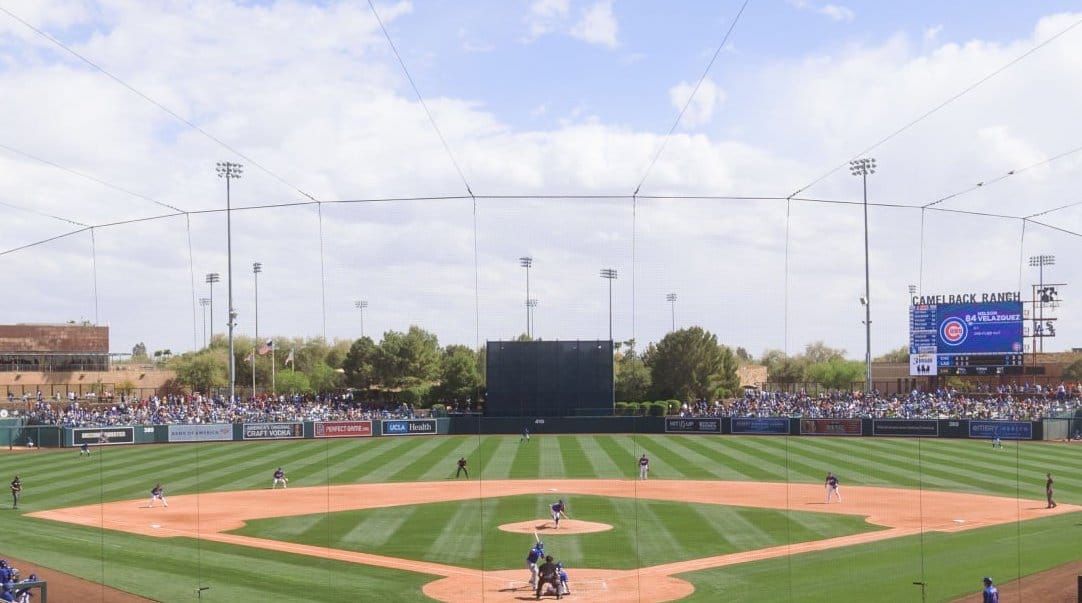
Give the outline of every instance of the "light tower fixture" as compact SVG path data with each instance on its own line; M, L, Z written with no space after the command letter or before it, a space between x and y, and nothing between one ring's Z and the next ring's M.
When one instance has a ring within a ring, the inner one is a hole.
M865 310L866 352L865 363L866 367L865 384L865 392L872 392L871 341L871 321L870 280L869 249L868 211L867 194L867 177L876 172L877 167L875 158L862 158L850 161L850 167L851 175L862 178L863 190L864 251L865 267L865 294L862 300Z
M229 358L229 388L230 404L235 400L235 384L234 331L237 314L233 304L232 271L231 236L231 181L240 178L243 172L242 164L227 161L217 163L216 169L218 176L226 180L227 200L226 216L227 220L227 283L229 314L228 324Z
M609 340L613 342L613 325L612 302L612 281L618 278L618 273L617 269L611 268L604 268L600 270L601 278L608 280L609 308Z
M529 303L530 297L530 284L529 273L533 262L533 258L529 256L524 256L519 258L519 263L521 267L525 268L526 274L526 301L527 305L526 330L527 337L532 338Z
M356 300L354 303L354 307L360 310L360 328L361 336L363 339L365 333L364 326L364 311L368 306L368 300Z
M671 312L671 316L672 322L671 331L675 333L675 303L677 300L677 293L668 293L666 296L666 301L670 302Z

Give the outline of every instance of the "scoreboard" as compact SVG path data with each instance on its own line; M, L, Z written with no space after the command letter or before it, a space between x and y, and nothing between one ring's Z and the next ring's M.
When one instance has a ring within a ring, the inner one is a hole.
M913 305L910 309L910 376L943 375L990 375L1023 374L1023 310L1021 301L1002 301L998 302L930 304Z

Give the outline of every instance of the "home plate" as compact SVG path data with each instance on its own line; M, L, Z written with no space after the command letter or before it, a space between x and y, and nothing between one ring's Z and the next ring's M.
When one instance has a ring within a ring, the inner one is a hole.
M962 519L953 519L952 521L956 523L965 523L966 520Z

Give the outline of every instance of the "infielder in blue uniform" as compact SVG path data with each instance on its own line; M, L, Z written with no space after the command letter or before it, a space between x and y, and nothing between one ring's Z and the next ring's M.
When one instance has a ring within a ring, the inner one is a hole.
M982 592L983 603L999 603L999 594L997 588L989 577L985 577L983 580L984 588Z
M567 517L566 510L566 506L561 499L554 503L550 507L551 512L555 525L555 529L558 529L561 517Z

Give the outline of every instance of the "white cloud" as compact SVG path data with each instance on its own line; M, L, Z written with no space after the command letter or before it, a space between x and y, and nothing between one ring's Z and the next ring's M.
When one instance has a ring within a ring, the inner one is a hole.
M609 48L617 48L618 25L612 9L613 5L612 0L602 0L585 10L581 18L571 29L570 34L574 37L588 43L605 46Z
M568 120L547 119L563 110L531 101L543 118L524 126L503 121L498 99L479 97L432 96L427 102L478 199L322 204L323 239L316 205L235 212L232 221L235 288L241 333L252 332L250 262L260 260L260 333L315 336L322 333L320 247L324 249L328 337L357 336L353 298L370 300L364 323L370 336L420 323L449 344L510 337L522 331L520 255L535 256L530 293L542 301L535 320L542 338L607 337L607 294L596 270L610 265L621 270L614 287L617 338L631 336L631 239L636 238L635 336L642 342L657 341L669 325L664 293L680 293L679 322L703 326L752 351L819 340L862 353L863 330L855 301L864 288L860 205L638 198L634 237L630 199L488 199L488 194L630 194L656 153L663 135L611 117L606 106L584 92ZM99 32L74 47L267 168L273 177L252 163L231 191L235 207L306 200L276 176L324 200L464 195L463 184L399 72L366 7L347 2L326 7L287 2L251 6L208 3L193 10L130 3L73 23ZM674 133L643 186L642 194L785 196L1075 21L1079 15L1058 15L1033 24L1031 35L1009 42L983 40L930 47L902 36L844 45L824 41L831 52L762 64L726 91L706 79L684 119L684 126L709 124L723 106L748 134L735 138L687 131ZM1 142L185 209L218 209L224 205L224 186L212 167L233 154L99 75L16 34L0 32L5 67L0 72L0 94ZM918 205L1075 148L1082 132L1074 117L1082 100L1082 38L1065 36L873 151L882 169L868 181L871 201ZM904 343L906 286L919 280L928 293L1018 288L1020 254L1078 255L1078 239L1030 223L1020 250L1019 222L927 211L921 265L921 211L875 207L870 209L874 355ZM201 339L202 315L192 298L205 296L204 272L226 272L224 214L191 214L191 268L185 217L94 229L101 319L112 327L114 351L125 351L141 339L152 349L185 350ZM89 233L0 256L0 269L20 291L3 306L8 322L55 322L95 315ZM0 201L94 224L166 213L159 206L0 150ZM1077 154L953 199L940 207L1022 215L1065 204L1082 173ZM0 207L0 239L6 249L76 229L60 220ZM860 184L842 169L810 188L809 197L860 201ZM666 91L677 109L687 100L692 84L643 73L643 90ZM537 9L560 20L553 31L566 32L577 10L559 1ZM398 29L411 27L402 3L380 13ZM1067 262L1055 266L1057 282L1082 281L1080 267ZM1082 219L1077 209L1043 218L1071 229ZM1064 320L1058 341L1079 340L1082 328ZM789 274L785 274L786 209L791 210ZM785 286L790 291L788 333L782 331ZM216 292L216 321L221 329L223 284Z
M529 39L535 39L556 30L567 19L570 8L570 0L537 0L530 5L526 18Z
M835 21L847 23L852 22L855 18L855 13L847 7L839 5L827 4L817 10L818 13L825 15Z
M925 29L923 35L923 39L926 44L930 44L935 42L938 38L943 29L943 25L934 25L936 26L929 27Z
M725 102L726 94L711 78L707 77L702 82L683 115L681 121L681 126L692 127L708 124L712 120L716 107ZM672 106L678 111L683 109L693 91L693 84L686 82L681 82L669 89L669 96Z

